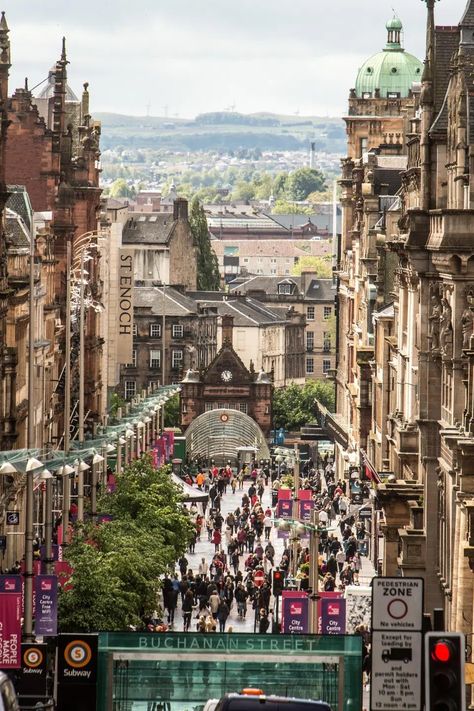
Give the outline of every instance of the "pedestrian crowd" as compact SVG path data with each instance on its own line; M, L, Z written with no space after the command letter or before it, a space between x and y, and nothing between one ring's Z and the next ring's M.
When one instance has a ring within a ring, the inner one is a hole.
M177 570L164 577L162 588L164 615L155 613L147 625L150 630L174 629L176 609L181 607L183 629L205 633L234 631L229 619L232 611L240 622L251 615L255 632L279 631L279 623L274 617L271 585L273 568L277 565L291 584L304 590L309 588L309 547L302 542L288 542L277 562L272 538L275 516L274 510L263 502L264 494L271 495L272 506L276 504L279 489L290 485L293 476L285 471L272 470L269 463L253 463L235 471L229 465L221 468L213 466L206 472L201 469L192 477L188 473L188 482L209 494L209 505L191 503L188 511L196 529L187 554L194 555L196 544L205 540L212 546L211 558L201 557L199 564L191 566L185 554L177 562ZM342 590L348 585L358 584L367 537L365 526L350 513L350 499L346 481L335 479L332 460L318 460L316 467L310 461L303 467L299 488L310 490L319 519L319 551L318 566L321 591ZM223 506L228 491L240 492L237 508Z

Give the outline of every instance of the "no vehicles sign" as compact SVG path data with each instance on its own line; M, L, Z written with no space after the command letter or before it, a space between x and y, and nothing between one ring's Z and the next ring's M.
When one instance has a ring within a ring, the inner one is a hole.
M422 631L423 607L423 578L390 578L378 577L373 579L372 610L372 629L384 631L395 630Z
M423 580L419 578L389 578L379 577L373 579L372 602L372 667L370 707L372 711L421 711L421 674L422 662L421 657L423 609Z

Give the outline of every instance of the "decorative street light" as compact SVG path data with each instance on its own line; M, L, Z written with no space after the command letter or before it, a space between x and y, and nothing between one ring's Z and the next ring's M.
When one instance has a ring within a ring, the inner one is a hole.
M39 469L44 467L43 463L33 457L27 460L26 469L26 514L25 537L25 565L24 606L24 636L26 641L32 641L33 637L33 557L34 523L34 473Z

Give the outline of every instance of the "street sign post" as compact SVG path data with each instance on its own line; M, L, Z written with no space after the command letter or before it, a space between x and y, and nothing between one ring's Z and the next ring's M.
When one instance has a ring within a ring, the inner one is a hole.
M422 632L423 610L423 580L419 578L389 578L379 577L373 579L372 604L372 667L370 705L371 711L421 711L422 705Z

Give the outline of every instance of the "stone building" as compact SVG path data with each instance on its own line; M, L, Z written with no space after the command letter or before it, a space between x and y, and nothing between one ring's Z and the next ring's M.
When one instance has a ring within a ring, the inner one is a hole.
M427 50L421 85L411 92L412 109L407 108L407 128L400 154L406 155L407 167L401 174L401 185L384 211L382 197L375 187L377 162L385 153L382 145L359 163L345 163L342 184L347 217L341 249L339 338L347 338L347 348L341 348L337 377L337 416L332 420L333 429L340 428L339 467L352 462L376 482L377 508L373 529L374 539L383 534L383 548L374 547L384 575L422 575L425 581L425 610L444 607L447 628L473 634L474 570L474 307L474 179L471 85L474 77L474 0L469 0L459 25L436 27L434 16L435 0L427 0ZM371 217L376 201L380 210ZM372 292L373 308L368 308Z
M133 359L131 363L121 367L119 393L128 400L151 385L179 383L187 369L205 369L215 357L217 349L217 313L215 309L200 306L192 299L177 289L169 287L134 286L134 320ZM164 311L165 337L164 344L162 337Z
M47 256L42 246L44 259L53 260L55 269L47 271L55 283L48 285L48 302L44 307L54 318L55 329L48 329L55 361L48 367L48 378L57 385L46 412L54 424L49 430L48 444L55 445L61 442L64 430L64 372L66 343L65 334L67 285L73 278L72 270L77 268L82 250L91 245L88 266L88 289L96 303L101 301L101 283L99 279L98 223L100 202L99 173L99 149L100 127L90 116L88 87L86 83L80 102L68 86L66 49L64 39L61 55L49 74L48 83L35 100L25 80L25 87L16 90L7 102L8 136L2 162L7 182L25 188L35 213L51 214L45 223L50 233L41 240L47 243ZM93 309L88 309L86 316L85 395L90 428L104 417L106 404L101 363L100 315ZM73 340L71 393L73 401L77 398L77 359L76 345ZM40 368L40 360L34 364ZM54 320L48 319L50 327Z
M122 231L122 246L134 250L135 281L149 283L156 281L169 285L180 285L189 291L197 288L197 248L188 219L188 202L182 198L175 198L173 212L130 213Z
M218 349L224 343L224 317L231 317L233 321L233 348L248 369L263 370L268 373L272 373L274 387L283 387L291 383L303 384L305 376L305 342L304 338L305 316L287 308L278 306L269 307L258 300L244 295L236 295L223 292L194 292L189 294L202 307L216 309L219 316L217 339Z
M183 380L180 397L181 407L181 427L185 430L201 414L215 410L228 410L223 414L225 424L228 420L232 410L245 414L256 422L265 436L269 436L272 424L272 397L273 387L270 376L263 371L256 372L253 366L247 368L233 348L233 317L223 316L223 324L222 347L207 368L200 370L190 369Z
M301 315L306 320L305 335L305 379L323 379L335 368L336 328L335 308L336 286L332 279L320 279L312 272L303 270L301 276L292 277L241 277L229 283L229 289L231 294L244 294L271 307L277 306Z

